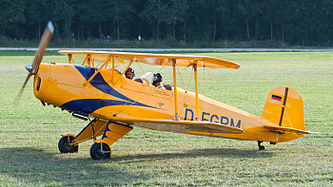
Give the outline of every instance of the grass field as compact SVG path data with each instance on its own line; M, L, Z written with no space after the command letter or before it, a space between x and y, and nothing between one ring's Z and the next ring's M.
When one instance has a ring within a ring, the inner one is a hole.
M209 86L212 82L210 70L199 72L202 78L204 74L206 79L200 78L201 93L223 102L257 115L261 114L267 95L271 89L280 86L287 86L295 89L302 95L305 105L305 124L307 130L320 132L320 135L306 135L298 140L274 145L265 144L266 150L258 151L257 142L214 138L160 132L136 128L123 138L113 145L113 154L110 160L95 161L90 158L89 152L92 141L81 143L78 154L60 154L57 147L58 141L63 133L77 133L85 126L85 122L74 118L67 112L48 106L44 108L32 94L32 81L29 82L19 104L13 101L27 74L24 65L32 62L33 52L0 52L0 110L1 114L0 125L0 186L51 186L134 185L176 185L195 186L199 185L222 186L333 186L333 52L297 53L208 53L195 55L206 55L233 61L239 63L241 67L239 70L229 70L223 69L214 71L214 90ZM65 62L67 57L49 51L44 58L43 62Z

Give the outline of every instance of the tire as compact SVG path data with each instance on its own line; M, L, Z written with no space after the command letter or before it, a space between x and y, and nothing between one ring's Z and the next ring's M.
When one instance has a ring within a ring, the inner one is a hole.
M75 138L71 136L64 136L59 140L58 147L60 152L63 153L73 153L78 152L78 144L72 145L72 146L68 144Z
M91 158L95 160L105 159L109 159L111 155L111 149L107 144L103 143L94 143L91 148L90 151Z

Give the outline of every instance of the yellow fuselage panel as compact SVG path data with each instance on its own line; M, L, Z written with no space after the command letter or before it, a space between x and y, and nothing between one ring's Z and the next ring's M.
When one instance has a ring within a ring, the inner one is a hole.
M37 98L49 104L55 105L67 110L82 113L107 120L115 116L154 119L165 119L169 120L173 118L175 113L174 92L170 90L161 89L127 79L117 72L112 77L112 70L104 69L97 73L95 69L89 67L69 64L41 64L38 73L35 77L34 84L34 93ZM176 125L169 126L167 125L150 125L140 124L139 126L145 128L171 132L185 133L212 136L241 139L267 141L287 141L293 139L279 139L279 134L275 132L270 132L262 126L273 123L267 120L217 101L213 100L199 94L199 120L204 121L209 121L228 126L239 128L245 131L241 134L210 133L204 132L192 132ZM178 88L178 103L180 119L185 120L196 120L196 102L195 93ZM87 81L93 76L89 83Z

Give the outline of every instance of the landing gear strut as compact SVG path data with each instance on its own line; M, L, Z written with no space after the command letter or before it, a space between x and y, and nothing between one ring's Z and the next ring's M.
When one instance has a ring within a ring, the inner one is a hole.
M264 142L262 141L258 141L258 144L259 150L264 150L266 148L262 145L260 145Z

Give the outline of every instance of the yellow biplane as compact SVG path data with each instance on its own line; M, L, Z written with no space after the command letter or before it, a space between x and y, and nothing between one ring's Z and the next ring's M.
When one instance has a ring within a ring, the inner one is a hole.
M26 66L29 74L22 88L21 93L30 77L34 74L33 90L35 97L39 99L43 105L50 104L70 112L75 117L90 120L87 126L82 129L77 135L69 134L64 134L57 145L61 153L70 153L77 152L80 143L89 140L95 141L90 150L90 154L93 159L100 159L109 158L111 154L111 146L135 127L140 127L155 130L187 134L258 141L259 150L265 149L261 142L269 142L273 144L293 140L301 137L305 134L314 133L305 130L303 112L303 102L301 96L293 89L285 87L279 87L272 90L269 94L261 117L249 113L235 108L215 100L206 97L198 93L198 69L202 67L209 68L224 68L239 69L239 64L211 57L178 55L130 53L95 51L58 51L60 53L68 56L68 63L64 64L48 63L41 63L44 52L53 32L53 27L50 22L45 31L32 64ZM123 76L133 63L141 63L153 66L168 66L173 68L172 85L165 89L152 86L149 79L139 82L127 78ZM177 67L193 68L193 73L195 88L194 92L177 87ZM117 68L119 64L123 64L125 68L121 73ZM74 63L74 59L81 59L80 63ZM100 140L96 138L102 136Z

